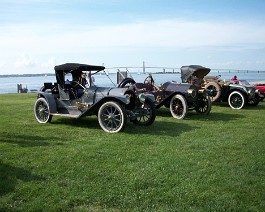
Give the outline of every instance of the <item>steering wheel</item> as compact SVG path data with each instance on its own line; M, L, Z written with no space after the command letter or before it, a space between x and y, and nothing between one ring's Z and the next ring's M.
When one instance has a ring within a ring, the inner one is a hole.
M79 82L77 81L72 81L72 86L75 88L78 86L84 89L86 88Z

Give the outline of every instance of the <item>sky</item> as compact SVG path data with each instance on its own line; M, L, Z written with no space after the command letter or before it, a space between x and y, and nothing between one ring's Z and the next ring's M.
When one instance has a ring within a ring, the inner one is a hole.
M259 0L115 0L12 0L0 0L0 75L7 74L20 74L53 73L55 65L72 62L96 65L103 65L108 68L113 67L127 67L142 66L144 60L146 66L159 67L169 67L178 68L184 65L198 64L213 69L261 70L265 70L265 0Z

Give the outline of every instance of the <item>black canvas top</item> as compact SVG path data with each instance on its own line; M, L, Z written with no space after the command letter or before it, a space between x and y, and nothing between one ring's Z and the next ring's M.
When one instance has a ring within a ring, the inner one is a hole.
M199 78L199 79L203 79L205 75L206 76L209 73L211 69L203 67L204 66L196 65L190 65L188 66L182 66L181 69L181 76L182 82L187 82L188 78L192 76L195 76Z
M68 72L75 70L88 71L92 70L90 71L100 71L105 69L105 67L103 66L99 66L83 64L75 63L64 63L66 64L58 65L54 67L55 71L66 71L64 72L70 71Z
M96 71L95 73L105 69L105 67L103 66L97 66L84 64L74 63L65 63L67 64L58 65L54 67L56 75L57 83L63 87L64 88L65 79L64 78L65 74L71 73L72 75L73 80L77 80L76 81L80 78L83 71Z

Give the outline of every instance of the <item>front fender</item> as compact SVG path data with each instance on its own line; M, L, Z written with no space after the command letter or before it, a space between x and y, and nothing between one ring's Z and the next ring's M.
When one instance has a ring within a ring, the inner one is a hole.
M152 100L150 101L155 102L155 96L152 94L145 94L147 99Z
M56 103L54 96L50 93L43 92L39 92L37 96L37 98L38 98L42 97L46 99L49 105L50 113L55 113L57 112L57 108Z

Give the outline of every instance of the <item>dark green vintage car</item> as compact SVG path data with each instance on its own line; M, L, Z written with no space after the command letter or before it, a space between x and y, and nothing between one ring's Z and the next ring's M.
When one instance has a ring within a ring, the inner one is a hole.
M147 76L143 83L136 82L131 78L125 78L119 85L119 87L133 87L135 91L139 94L143 93L146 94L151 94L155 96L155 106L157 110L163 106L170 109L172 116L177 119L183 119L186 115L189 110L194 110L198 113L208 115L211 110L211 101L205 89L199 88L197 86L187 83L180 83L173 81L169 81L164 83L160 85L155 85L155 80L151 74Z
M92 75L104 70L106 67L74 63L68 63L56 66L55 65L56 83L44 83L44 85L38 93L34 108L34 113L36 118L39 123L45 123L50 122L53 116L61 116L75 118L79 118L85 116L97 115L100 127L106 132L113 133L121 131L125 126L128 119L137 125L144 126L150 125L155 121L156 113L154 103L154 96L150 94L143 94L139 95L133 90L128 88L102 87L95 85Z
M260 91L251 85L246 85L227 82L219 78L222 76L206 76L212 70L203 66L195 65L191 65L189 66L181 66L181 72L182 82L190 82L198 87L207 89L208 94L211 98L210 99L214 102L222 101L223 102L228 102L230 107L233 109L239 109L243 108L246 104L254 106L258 105L260 98Z

